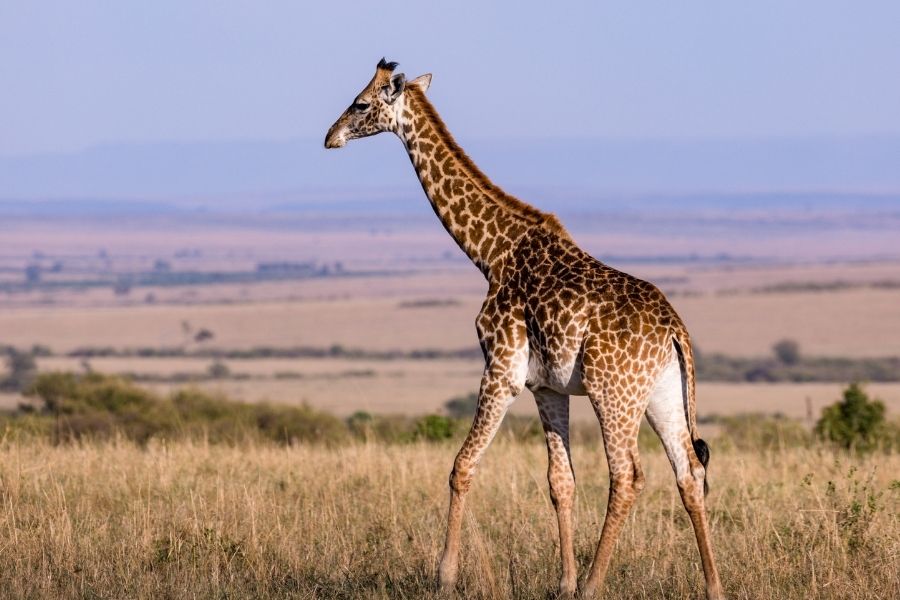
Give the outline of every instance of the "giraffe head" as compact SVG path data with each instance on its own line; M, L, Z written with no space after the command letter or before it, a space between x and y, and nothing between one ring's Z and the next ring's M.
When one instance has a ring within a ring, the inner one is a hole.
M396 131L402 102L398 102L408 86L416 86L423 92L427 90L431 80L431 74L423 75L407 83L404 73L392 74L399 63L393 62L386 62L383 57L376 67L375 75L365 88L356 96L350 106L329 129L325 141L325 148L341 148L350 140L370 136L386 131Z

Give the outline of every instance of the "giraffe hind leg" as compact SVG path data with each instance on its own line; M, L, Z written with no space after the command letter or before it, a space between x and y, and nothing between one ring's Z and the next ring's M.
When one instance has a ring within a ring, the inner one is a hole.
M569 437L569 396L546 389L541 389L533 391L541 419L548 451L548 477L551 499L557 512L560 543L561 573L559 588L560 596L569 597L575 595L577 579L577 570L574 556L572 514L575 492L575 480L571 460Z
M683 404L681 372L677 361L673 360L663 371L649 400L646 413L648 421L661 440L674 471L681 498L694 528L706 582L707 596L710 600L724 598L712 548L711 536L705 504L706 475L705 467L709 459L709 447L701 440L693 440L688 426Z
M600 422L609 469L610 483L607 511L592 565L582 589L582 597L587 598L594 597L605 579L615 545L621 530L634 504L644 485L644 477L640 462L637 444L638 434L643 408L638 402L631 403L623 401L617 394L623 393L610 390L593 391L589 387L588 394Z

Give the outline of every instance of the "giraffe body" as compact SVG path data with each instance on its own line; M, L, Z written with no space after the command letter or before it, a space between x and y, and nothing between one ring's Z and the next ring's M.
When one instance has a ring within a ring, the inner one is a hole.
M579 248L556 218L510 196L495 186L460 149L425 95L432 76L427 75L408 82L382 59L374 77L327 133L325 147L341 147L349 140L391 130L402 140L430 203L444 227L488 280L488 293L475 324L485 363L474 421L451 471L447 536L439 571L441 585L451 589L457 580L461 522L465 500L478 462L495 435L510 404L526 386L534 393L549 449L548 480L558 520L562 569L559 591L570 596L576 589L572 520L575 486L569 446L569 395L587 395L600 422L610 474L608 509L592 566L581 588L585 598L594 595L603 581L618 534L645 482L636 445L641 417L645 414L662 441L695 531L710 599L724 598L713 556L704 501L706 446L696 433L693 357L688 332L672 306L655 286L609 267Z

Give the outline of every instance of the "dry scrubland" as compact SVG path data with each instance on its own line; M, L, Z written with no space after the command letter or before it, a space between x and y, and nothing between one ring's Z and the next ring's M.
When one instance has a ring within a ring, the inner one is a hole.
M0 585L7 597L158 598L294 597L299 598L414 598L431 596L447 498L446 477L456 447L445 444L317 446L218 446L186 442L140 448L127 442L56 447L37 441L0 446L0 559ZM730 598L891 598L900 595L900 455L853 458L822 450L792 449L770 452L718 451L714 441L709 502L723 580ZM502 439L490 449L472 491L465 523L460 598L550 598L558 578L555 520L545 481L546 456L541 446ZM692 535L663 453L644 451L647 486L622 535L608 579L605 598L702 598L702 577ZM576 552L582 574L587 569L604 515L607 476L600 447L574 447L578 483Z

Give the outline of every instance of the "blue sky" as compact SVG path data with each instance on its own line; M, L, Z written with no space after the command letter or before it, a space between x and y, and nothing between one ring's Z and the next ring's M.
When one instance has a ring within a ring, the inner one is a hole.
M381 55L398 62L409 76L433 72L432 97L457 137L476 139L556 138L687 139L882 135L900 133L900 3L895 1L611 2L548 3L534 2L238 2L159 0L152 2L53 2L4 0L0 5L0 156L72 151L112 142L318 139L368 79Z

